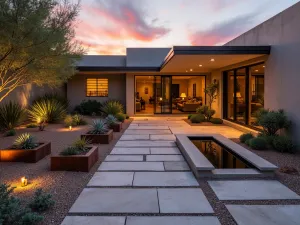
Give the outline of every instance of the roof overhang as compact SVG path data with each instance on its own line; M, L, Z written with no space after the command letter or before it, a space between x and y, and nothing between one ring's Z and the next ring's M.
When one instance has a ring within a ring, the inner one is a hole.
M90 66L84 67L86 66L80 67L80 66L76 68L79 72L158 72L160 71L160 67L104 67Z
M257 58L270 54L271 46L174 46L166 57L160 68L160 72L198 72L202 73L209 72L226 67L232 65L240 63Z

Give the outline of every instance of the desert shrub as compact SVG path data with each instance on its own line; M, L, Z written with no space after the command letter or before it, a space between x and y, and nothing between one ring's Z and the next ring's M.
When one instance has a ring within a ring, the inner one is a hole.
M0 129L6 129L8 130L13 129L19 125L23 120L25 116L25 109L19 104L11 101L9 102L4 104L0 106Z
M116 114L115 117L116 117L118 121L123 122L124 122L126 118L126 114L120 113Z
M128 119L130 118L128 114L125 114L127 120Z
M46 193L40 188L41 189L37 189L34 195L34 196L33 200L29 203L29 206L32 210L40 212L43 212L49 209L54 206L55 203L53 199L52 201L52 195L48 193Z
M116 117L112 115L108 115L105 119L107 124L110 126L114 125L114 124L118 123L118 121Z
M196 115L192 115L190 119L191 122L194 123L200 123L205 121L205 118L203 114L194 114Z
M73 124L74 126L87 125L87 121L79 114L76 114L72 116Z
M31 124L27 124L26 127L27 128L36 128L39 126L35 123L29 123Z
M223 124L223 120L220 118L211 118L210 121L211 123L216 124Z
M265 135L274 136L277 134L278 130L279 130L283 128L288 128L290 125L290 121L288 120L286 115L284 111L283 110L273 111L262 109L260 110L259 110L256 116L257 116L257 123L261 126L263 127L264 133Z
M81 137L83 138L80 138L74 141L73 145L72 143L72 147L73 147L79 151L77 152L87 152L89 150L88 145L90 145L92 143L91 140L90 140L85 137Z
M65 156L72 155L76 155L80 153L77 148L76 148L72 146L68 146L67 148L63 149L60 153L60 155Z
M37 214L32 212L29 208L25 207L22 205L20 200L12 195L14 188L6 184L0 184L0 224L3 225L9 225L13 224L18 225L35 225L39 223L39 222L43 220L43 217Z
M28 133L24 133L20 135L19 135L14 142L13 146L17 149L33 149L37 147L38 145L39 144L35 141L35 137Z
M109 129L107 123L106 125L106 121L99 119L95 120L93 120L93 122L91 126L92 129L88 132L91 134L103 134L107 133Z
M105 115L110 115L110 114L115 116L120 113L123 113L123 106L119 101L113 100L108 100L110 101L106 101L101 108L101 112Z
M5 133L5 135L6 137L11 136L15 136L16 135L16 131L13 129L9 130Z
M255 137L257 138L253 138L249 140L249 145L252 149L257 150L262 150L267 149L267 143L265 139L261 137Z
M291 138L287 136L277 136L273 138L273 140L272 145L274 149L280 152L284 152L293 153L295 150L295 146Z
M92 116L93 114L98 115L100 114L100 110L102 106L101 102L99 102L95 100L83 100L79 105L75 107L74 111L82 115L88 115Z
M246 145L249 146L250 146L250 140L252 139L247 139L245 142Z
M192 116L192 114L189 114L187 118L190 119Z
M57 100L55 99L42 99L34 102L32 106L28 109L29 118L34 122L40 123L42 122L53 123L57 122L61 120L65 117L66 113L66 106Z
M56 93L46 93L48 94L44 94L44 95L39 97L35 99L33 103L43 101L50 101L54 100L58 102L66 108L68 108L69 104L69 102L67 98Z
M73 124L73 117L71 115L67 115L64 120L64 123L66 127L74 125Z
M239 138L239 139L241 143L245 143L246 141L251 139L254 138L253 134L251 133L245 133L247 134L242 134Z
M210 121L213 115L215 114L215 110L211 109L209 109L209 107L205 105L198 107L196 110L197 113L202 114L205 116L206 121Z

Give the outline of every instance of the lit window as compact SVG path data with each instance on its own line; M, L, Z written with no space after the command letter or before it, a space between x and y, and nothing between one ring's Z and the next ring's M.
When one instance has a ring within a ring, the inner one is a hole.
M96 78L88 78L86 82L87 87L86 90L87 90L86 95L90 97L92 96L97 97L108 97L108 79Z

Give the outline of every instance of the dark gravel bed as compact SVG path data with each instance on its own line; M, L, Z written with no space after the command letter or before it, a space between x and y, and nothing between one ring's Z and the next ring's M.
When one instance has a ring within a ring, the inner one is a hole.
M0 183L6 183L17 187L14 192L14 195L22 199L25 203L29 201L37 188L42 188L47 192L51 193L56 203L54 207L42 215L46 218L40 225L60 225L62 221L67 214L70 208L106 156L110 153L112 149L123 133L128 127L131 121L129 120L124 122L122 132L118 133L114 133L114 138L112 142L106 145L104 144L99 145L99 159L89 173L82 172L50 171L50 156L48 156L36 163L0 163ZM38 131L38 128L23 128L17 129L17 135L26 132L33 134L37 139L39 141L50 141L51 145L52 155L56 155L78 138L90 128L87 126L76 127L71 131L63 127L63 124L53 124L46 127L45 131ZM0 148L11 146L16 136L12 137L4 137L0 136ZM30 184L26 187L20 187L20 180L22 176L26 176ZM90 121L90 117L86 120Z

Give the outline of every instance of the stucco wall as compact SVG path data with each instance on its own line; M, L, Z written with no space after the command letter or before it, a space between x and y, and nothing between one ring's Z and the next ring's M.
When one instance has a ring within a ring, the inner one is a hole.
M97 75L77 74L70 79L67 86L67 94L70 104L70 108L71 110L77 105L81 103L83 99L89 100L87 99L96 100L102 102L111 99L119 100L121 103L125 105L126 101L126 78L125 74L117 74L101 75ZM86 79L89 78L107 78L108 80L108 97L87 97L86 94Z
M265 107L272 109L284 109L288 114L294 125L294 129L293 133L295 140L300 140L300 97L299 93L300 83L300 62L299 58L300 50L300 2L258 26L226 44L231 46L244 45L271 45L271 53L265 65Z
M130 116L134 116L134 115L135 105L134 107L135 101L134 91L135 85L134 74L126 74L126 113Z

